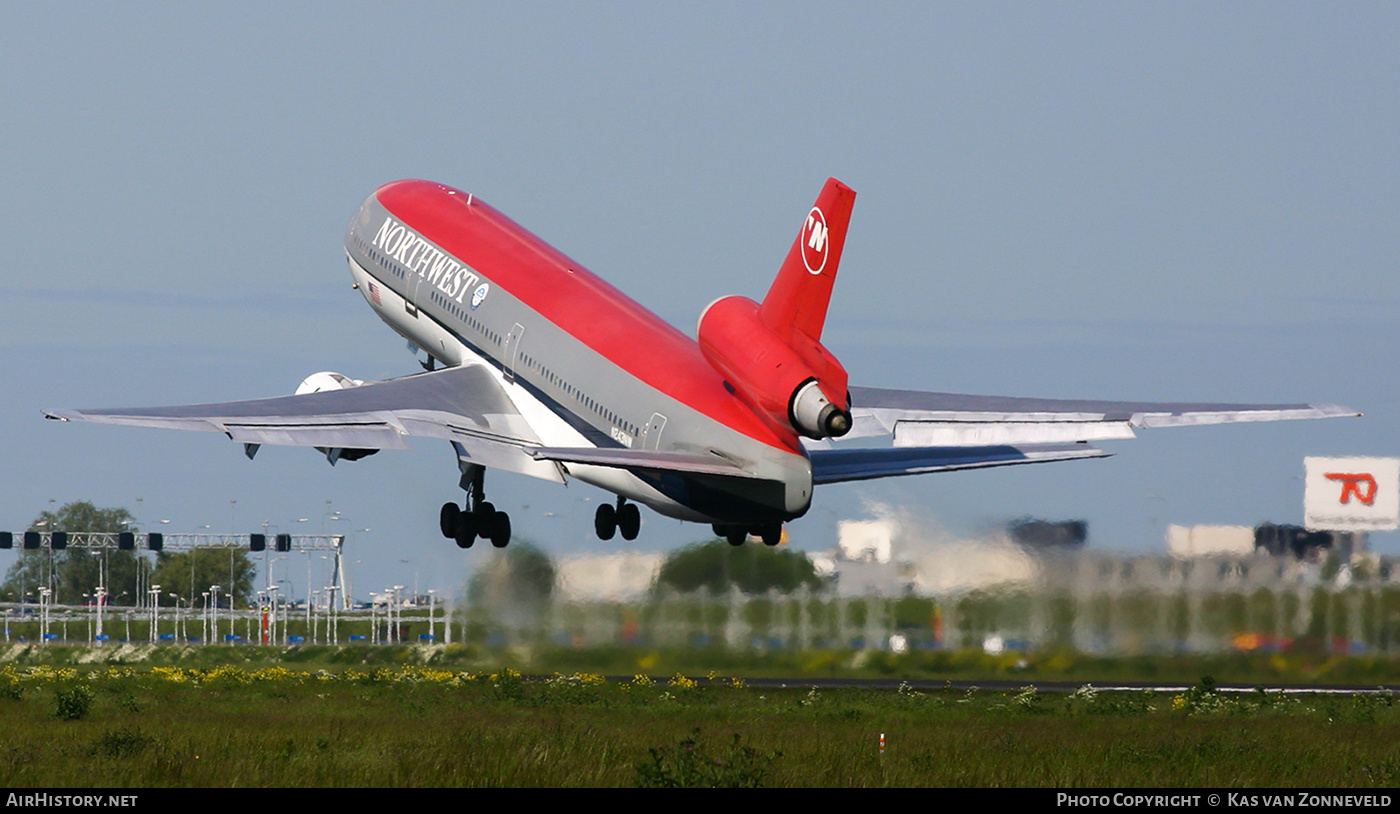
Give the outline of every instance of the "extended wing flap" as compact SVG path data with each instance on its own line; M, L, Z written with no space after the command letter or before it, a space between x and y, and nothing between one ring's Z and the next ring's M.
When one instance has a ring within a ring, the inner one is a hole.
M1135 434L1128 422L1105 421L1101 422L1074 421L1052 422L970 422L899 420L894 422L893 445L899 447L982 446L1067 443L1134 438Z
M366 449L407 449L408 445L399 431L388 423L367 421L362 422L306 423L297 424L261 423L225 423L223 427L228 436L236 442L258 444Z
M1102 457L1107 457L1111 453L1083 444L1014 445L857 449L841 450L819 449L810 451L814 484L820 484L946 471Z

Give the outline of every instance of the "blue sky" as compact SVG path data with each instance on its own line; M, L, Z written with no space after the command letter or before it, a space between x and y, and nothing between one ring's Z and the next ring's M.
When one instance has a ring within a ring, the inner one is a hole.
M952 531L968 533L1020 515L1089 519L1092 546L1133 551L1160 551L1165 524L1300 522L1303 455L1399 455L1400 391L1390 365L1400 332L1396 250L1400 227L1400 9L1391 3L1069 4L466 4L266 3L199 9L185 5L9 4L0 34L3 278L0 528L20 529L53 500L125 506L170 530L349 529L357 579L452 589L484 554L460 551L435 533L437 506L459 495L450 447L427 443L332 468L308 450L266 448L253 463L223 437L43 422L39 408L170 404L288 394L306 374L329 369L368 380L413 372L410 354L351 290L340 247L347 218L376 185L402 177L432 178L476 193L687 332L706 303L727 293L761 297L825 177L836 176L859 192L825 340L858 384L1049 397L1345 403L1367 412L1365 419L1148 431L1101 460L821 488L811 513L789 528L794 544L817 550L833 544L835 519L862 516L870 499L916 509ZM524 536L557 553L617 550L591 538L591 512L602 491L494 474L487 492ZM647 514L640 547L661 551L702 537L704 530ZM1379 551L1400 553L1394 533L1373 537Z

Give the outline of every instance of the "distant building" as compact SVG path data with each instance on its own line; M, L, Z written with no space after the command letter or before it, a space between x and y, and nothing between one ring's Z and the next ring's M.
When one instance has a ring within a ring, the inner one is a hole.
M840 521L838 525L838 559L848 562L866 562L887 563L891 562L893 539L898 532L897 525L894 520L881 520L859 521L850 520Z
M1290 555L1299 560L1317 560L1333 554L1346 562L1355 556L1366 551L1368 544L1367 532L1345 531L1311 531L1300 526L1265 523L1254 528L1254 544L1257 549L1278 556Z
M1168 553L1173 557L1181 559L1214 556L1247 556L1255 550L1255 530L1250 527L1241 525L1204 525L1188 526L1170 525L1167 530L1166 541Z
M1007 530L1013 542L1032 549L1060 548L1081 548L1087 543L1088 524L1085 520L1051 521L1028 517L1024 517L1008 523Z
M959 540L942 543L921 549L914 557L914 593L925 596L956 595L981 590L1028 588L1038 582L1042 568L1042 560L1025 547L1004 541Z
M865 521L841 521L838 525L838 547L829 555L812 557L818 574L829 580L838 596L874 596L937 595L1028 584L1036 578L1037 566L1028 546L1014 545L1004 535L992 540L949 540L931 543L908 539L896 520L884 519ZM1076 545L1071 541L1078 535L1081 540L1086 527L1067 530L1046 521L1025 521L1038 540L1054 540L1049 545Z
M1247 557L1257 552L1275 556L1289 556L1300 560L1317 561L1333 553L1345 562L1367 550L1367 535L1363 532L1311 531L1300 526L1285 524L1263 523L1255 527L1225 525L1169 526L1166 535L1167 552L1174 558L1187 559L1202 557Z
M563 558L556 563L556 596L567 601L597 601L620 602L637 601L645 598L655 583L664 558L659 553L622 552L608 555L591 555Z

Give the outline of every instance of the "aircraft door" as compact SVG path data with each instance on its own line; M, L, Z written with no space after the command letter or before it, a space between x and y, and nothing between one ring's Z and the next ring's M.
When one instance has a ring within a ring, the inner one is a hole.
M659 413L653 413L644 431L644 435L642 443L643 448L649 450L658 451L660 448L661 435L667 420L665 416Z
M506 338L502 361L504 378L509 382L514 382L515 372L519 356L519 348L525 329L520 323L516 323Z

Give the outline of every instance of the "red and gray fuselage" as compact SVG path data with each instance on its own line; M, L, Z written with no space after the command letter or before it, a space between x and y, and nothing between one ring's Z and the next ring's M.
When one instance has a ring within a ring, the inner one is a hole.
M445 364L486 364L495 370L505 390L545 446L643 449L707 457L742 468L757 477L741 481L681 473L567 464L568 474L684 520L733 524L781 522L804 514L811 502L812 467L796 433L764 418L739 396L693 340L505 216L469 194L433 182L407 180L384 185L366 200L349 224L345 244L352 276L371 307L396 331Z

